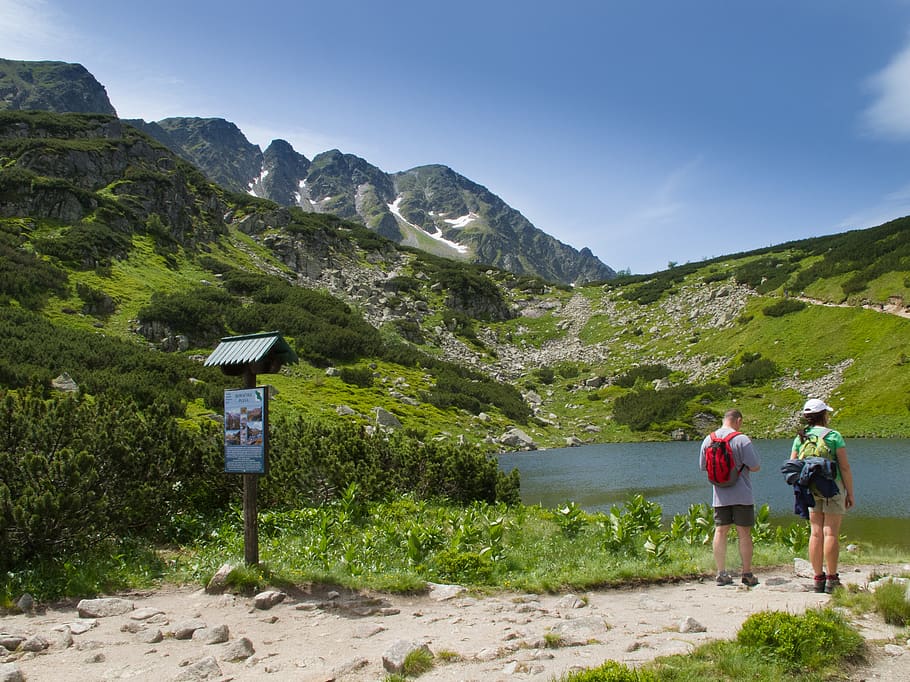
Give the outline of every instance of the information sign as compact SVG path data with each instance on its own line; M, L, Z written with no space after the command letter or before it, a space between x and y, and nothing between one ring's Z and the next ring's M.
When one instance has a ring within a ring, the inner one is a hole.
M258 387L249 389L225 390L224 438L225 446L225 473L265 474L266 453L268 387Z

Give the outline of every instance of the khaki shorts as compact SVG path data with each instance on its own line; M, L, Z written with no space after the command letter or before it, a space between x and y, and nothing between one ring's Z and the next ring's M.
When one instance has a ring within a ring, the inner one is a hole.
M829 498L824 497L813 490L811 491L815 500L815 506L808 509L810 513L817 513L837 515L845 515L847 512L845 504L846 494L845 490L840 490L837 495Z

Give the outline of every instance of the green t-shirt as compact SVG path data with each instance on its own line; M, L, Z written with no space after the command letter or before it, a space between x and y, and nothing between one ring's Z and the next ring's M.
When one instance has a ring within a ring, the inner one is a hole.
M828 432L822 437L830 452L829 460L837 461L836 453L838 449L846 447L845 441L841 434L835 430L828 429ZM819 436L824 433L828 427L814 426L806 429L806 433ZM801 440L798 434L794 439L791 452L799 452ZM841 479L840 470L838 466L837 476L837 480Z

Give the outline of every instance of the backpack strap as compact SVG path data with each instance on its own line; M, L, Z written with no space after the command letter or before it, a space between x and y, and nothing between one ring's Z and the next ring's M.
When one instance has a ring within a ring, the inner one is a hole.
M734 430L729 434L722 439L727 445L730 450L731 456L733 456L733 451L731 443L732 439L741 434L742 433ZM737 471L737 475L741 474L744 468L746 468L746 464L743 462L740 466Z
M742 433L739 432L734 430L730 433L721 439L729 444L731 440Z

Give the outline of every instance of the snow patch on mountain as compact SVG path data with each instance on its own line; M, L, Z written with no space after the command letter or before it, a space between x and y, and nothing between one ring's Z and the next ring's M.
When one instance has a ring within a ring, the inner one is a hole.
M256 190L257 187L261 187L262 182L269 175L269 170L261 166L260 175L250 182L248 186L247 193L253 196L262 198L266 195L263 194L258 194Z
M421 231L436 240L454 249L460 253L465 254L469 253L469 247L444 238L438 229L432 233L417 225L411 223L402 216L400 209L400 204L403 198L402 196L398 196L393 203L387 204L391 213L404 223L413 228Z
M480 217L472 211L467 214L455 219L445 219L444 222L456 228L463 228Z

